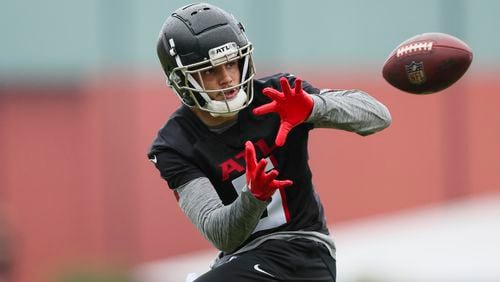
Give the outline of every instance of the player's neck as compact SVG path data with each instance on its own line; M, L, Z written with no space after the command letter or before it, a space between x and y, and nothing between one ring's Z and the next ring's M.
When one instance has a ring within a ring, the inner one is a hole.
M215 117L210 114L211 113L196 108L192 108L193 111L196 115L203 123L209 127L219 127L229 123L233 122L237 119L238 115L239 114L237 114L230 116L219 116Z

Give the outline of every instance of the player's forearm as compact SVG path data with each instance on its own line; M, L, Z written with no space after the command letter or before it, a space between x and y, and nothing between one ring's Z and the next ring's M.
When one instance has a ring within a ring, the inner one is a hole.
M333 90L317 95L312 95L314 102L313 109L310 116L307 121L313 123L315 127L324 128L333 128L356 132L361 135L366 135L374 133L383 129L389 126L391 122L391 117L387 108L382 104L364 92L357 90Z
M254 229L266 207L267 203L256 199L249 191L243 191L237 199L231 204L227 206L223 205L208 178L198 178L176 190L179 195L179 204L182 210L208 240L218 249L222 251L229 252L233 251L246 240Z

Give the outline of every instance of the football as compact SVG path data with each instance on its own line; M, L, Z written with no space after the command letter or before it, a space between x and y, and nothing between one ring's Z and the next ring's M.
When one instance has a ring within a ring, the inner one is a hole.
M384 63L382 72L385 80L393 86L403 91L414 94L429 94L438 92L450 86L460 79L465 73L469 67L473 58L473 54L471 48L465 43L456 37L442 33L424 33L410 38L403 42L392 51Z

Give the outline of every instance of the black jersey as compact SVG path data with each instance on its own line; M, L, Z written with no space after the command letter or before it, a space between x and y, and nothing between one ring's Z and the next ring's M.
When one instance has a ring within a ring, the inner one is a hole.
M291 130L283 147L275 147L274 142L280 123L279 115L273 113L260 116L252 115L252 109L272 101L261 92L266 86L281 90L279 78L283 76L287 77L291 86L294 87L295 77L287 74L277 74L266 78L254 81L254 98L250 106L238 112L238 121L225 131L217 133L211 130L186 106L181 106L170 118L164 127L159 132L151 147L148 157L153 160L161 175L168 183L170 188L174 189L196 178L207 177L211 182L224 205L228 205L236 199L246 183L244 149L245 141L250 140L255 144L257 159L268 158L267 171L276 168L279 172L277 179L291 179L294 185L276 192L248 241L262 235L278 231L317 231L328 235L323 212L323 208L314 190L312 183L312 176L308 163L308 135L313 126L309 123L302 123ZM319 94L318 89L303 81L303 89L310 94Z

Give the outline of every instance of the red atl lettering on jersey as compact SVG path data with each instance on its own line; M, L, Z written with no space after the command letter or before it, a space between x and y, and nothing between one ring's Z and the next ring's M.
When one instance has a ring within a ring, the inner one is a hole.
M243 151L239 153L234 157L229 159L221 163L219 166L222 172L222 181L228 180L232 172L242 173L241 172L245 171L244 151ZM258 149L262 152L262 155L266 156L270 154L275 147L269 147L263 139L261 139L254 143Z
M221 169L222 173L222 180L225 181L227 180L232 172L236 172L240 173L244 171L245 171L244 155L244 151L242 151L233 158L231 158L225 161L219 165ZM243 160L243 165L242 165L236 160L241 159Z

